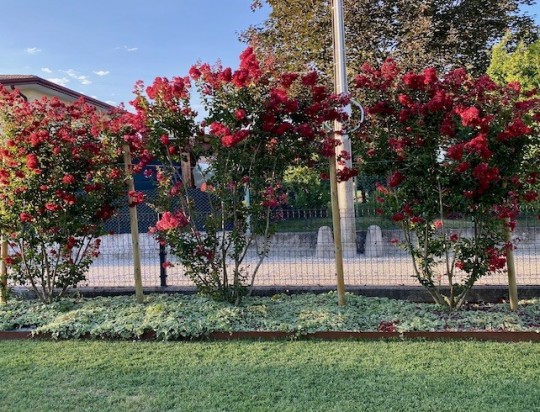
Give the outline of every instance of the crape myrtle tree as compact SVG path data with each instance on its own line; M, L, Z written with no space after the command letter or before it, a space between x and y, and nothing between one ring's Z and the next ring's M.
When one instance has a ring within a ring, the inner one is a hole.
M99 255L100 237L103 232L103 223L112 216L123 189L124 174L117 163L122 138L131 127L124 121L121 112L107 116L81 100L68 105L55 98L45 98L31 102L26 101L18 92L0 88L0 228L2 236L8 239L10 256L3 256L11 278L18 284L29 285L43 302L49 303L65 294L66 290L85 279L85 274L92 261Z
M518 83L498 87L487 75L476 78L468 75L464 69L456 69L439 78L435 69L429 68L421 72L402 72L394 61L388 59L379 69L364 64L362 71L355 79L356 86L366 94L367 122L357 146L362 169L372 175L387 176L386 181L379 182L377 197L381 212L388 213L404 230L404 246L410 253L414 266L414 275L438 304L459 309L476 280L505 268L507 249L513 247L506 234L514 228L521 204L534 201L538 198L539 158L527 158L531 147L538 144L538 131L532 126L540 118L539 101L534 92L522 93ZM459 216L471 222L472 232L448 229L448 216ZM447 293L441 288L445 284L449 288Z
M319 81L317 73L276 72L270 61L260 63L250 46L240 55L240 67L235 70L219 65L195 64L187 77L158 78L147 89L139 83L133 104L146 125L146 148L162 165L155 174L161 196L156 206L162 214L154 229L157 238L168 245L183 266L185 272L203 293L234 303L239 303L242 296L250 291L261 263L269 251L273 220L272 211L287 201L282 183L285 170L292 165L315 166L321 157L335 156L337 141L323 127L324 123L347 118L342 108L347 102L346 98L333 95ZM182 183L177 166L189 156L203 160L211 166L204 172L205 180L200 189L207 194L210 211L203 214L197 206L192 191ZM189 106L189 91L194 82L207 113L204 121L196 122L196 115ZM257 259L251 263L246 262L247 253L256 253ZM350 171L341 168L340 178L346 179Z
M348 66L351 73L358 73L362 64L366 61L378 66L390 55L406 70L419 70L431 66L445 71L455 67L464 67L475 75L483 74L489 65L491 46L502 38L505 30L509 30L528 44L537 38L538 29L532 17L519 8L525 5L535 4L533 0L502 0L496 1L474 0L344 0L345 31ZM260 26L251 27L243 33L242 38L250 40L256 39L259 50L280 56L281 63L290 70L301 70L307 65L312 65L331 78L333 71L331 0L253 0L252 8L268 5L271 9L268 19Z

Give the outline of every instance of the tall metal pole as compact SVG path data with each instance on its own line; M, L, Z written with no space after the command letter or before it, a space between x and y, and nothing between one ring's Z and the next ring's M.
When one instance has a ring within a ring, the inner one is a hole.
M337 94L348 94L346 63L344 25L343 0L332 0L333 31L334 71L334 89ZM354 192L355 188L352 180L338 184L338 193L341 227L343 255L346 257L352 257L356 255L356 234L354 204ZM341 122L335 120L334 127L336 138L342 143L337 149L337 156L342 150L352 155L350 138L346 135L342 134L343 126ZM352 168L352 160L345 160L345 167ZM349 115L352 109L349 104L345 109Z

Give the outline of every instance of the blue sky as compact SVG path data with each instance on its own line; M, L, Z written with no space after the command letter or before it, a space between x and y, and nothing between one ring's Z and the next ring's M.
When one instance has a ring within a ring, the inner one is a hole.
M238 33L250 25L262 22L268 14L268 8L252 13L249 0L120 0L2 0L2 23L0 27L0 74L32 74L54 81L74 90L114 105L131 100L133 86L138 79L150 84L156 76L186 75L191 65L199 60L212 63L220 59L224 65L236 67L238 54L246 47L238 39ZM535 14L539 23L540 5L528 8L529 14Z
M150 84L156 76L187 75L190 66L200 60L213 63L220 59L225 66L237 67L238 56L246 46L238 40L238 33L252 24L260 23L268 14L267 10L250 11L250 0L106 0L2 0L2 23L0 27L0 74L33 74L56 82L64 86L114 105L131 100L133 87L138 79Z

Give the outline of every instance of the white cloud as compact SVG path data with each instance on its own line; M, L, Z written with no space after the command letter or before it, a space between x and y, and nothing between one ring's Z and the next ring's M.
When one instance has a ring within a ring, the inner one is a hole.
M26 48L26 52L30 54L35 54L41 51L42 50L36 47L30 47L32 48L28 47L30 48Z
M66 73L69 76L73 78L76 78L78 74L75 70L71 69L69 69L62 72Z
M105 76L109 74L111 72L107 70L100 70L98 71L94 71L93 73L99 76Z
M138 47L129 47L124 45L123 47L117 47L114 49L118 50L122 49L127 51L128 52L134 52L138 50Z
M76 71L72 69L67 69L69 70L63 71L65 73L70 77L79 81L79 83L83 85L87 85L93 83L85 75L81 75Z
M48 78L47 80L57 84L61 86L65 86L70 81L68 78L64 77L60 78Z
M52 70L46 67L42 67L44 68L41 68L41 72L42 71L46 73L50 73L48 74L52 73Z
M117 102L109 100L107 100L104 102L112 106L117 106Z

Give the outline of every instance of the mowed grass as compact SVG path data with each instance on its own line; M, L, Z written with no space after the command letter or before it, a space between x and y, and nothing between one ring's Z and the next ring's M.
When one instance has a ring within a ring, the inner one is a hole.
M382 411L540 411L540 345L531 343L516 343L512 344L468 341L448 342L396 341L360 342L356 341L200 342L165 343L158 342L59 341L0 341L1 359L0 411Z

